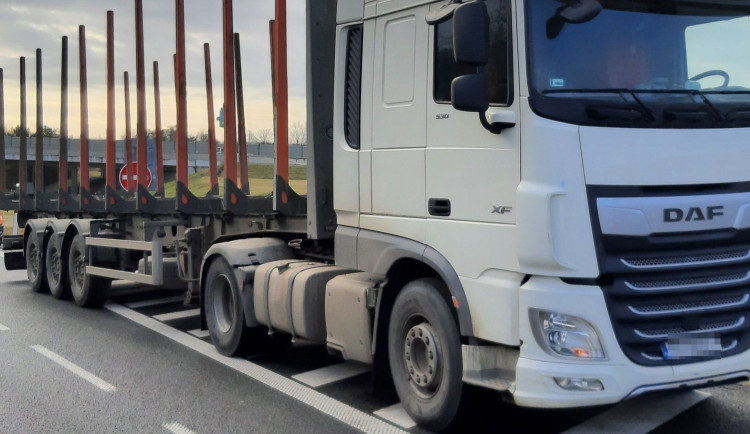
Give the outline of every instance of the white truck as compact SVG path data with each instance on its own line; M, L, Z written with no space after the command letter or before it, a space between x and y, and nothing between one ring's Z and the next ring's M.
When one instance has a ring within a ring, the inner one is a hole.
M306 218L283 207L294 201L283 176L277 179L273 213L253 211L220 216L182 213L180 218L131 216L98 220L78 214L63 222L33 216L27 227L28 262L32 281L58 253L69 266L63 276L80 305L107 298L98 293L103 278L126 278L144 251L158 270L164 256L177 255L181 275L199 292L205 325L218 351L231 356L252 348L279 351L294 337L320 342L345 359L374 364L376 375L388 372L405 409L422 427L438 430L448 427L460 408L464 383L495 389L517 405L542 408L567 408L615 403L647 392L708 386L750 379L750 53L741 42L750 36L750 1L646 0L342 0L308 1L310 181ZM221 206L237 205L235 180L227 179L228 193ZM61 240L48 258L41 253L44 239ZM134 273L142 283L161 283L156 271L153 279Z

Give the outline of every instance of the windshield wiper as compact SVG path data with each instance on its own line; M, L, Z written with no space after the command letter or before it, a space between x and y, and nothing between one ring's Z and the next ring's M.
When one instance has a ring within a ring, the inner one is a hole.
M573 93L591 93L595 94L610 93L617 93L621 95L630 95L634 100L649 116L653 120L656 118L638 96L642 94L670 94L687 95L695 97L696 103L698 100L708 107L708 111L696 110L672 109L667 109L664 114L671 120L699 121L704 119L708 116L712 116L717 120L726 120L726 118L722 113L705 95L719 93L723 94L750 93L750 91L713 91L703 92L699 90L685 89L623 89L551 89L543 91L542 94Z
M640 109L629 108L595 105L586 106L586 112L589 117L600 120L604 120L608 118L616 118L633 121L645 118L648 122L656 119L652 112L641 100L636 94L637 92L633 90L625 88L619 88L617 89L550 89L542 91L542 95L551 94L570 93L619 94L626 102L637 105ZM633 100L628 102L628 97Z

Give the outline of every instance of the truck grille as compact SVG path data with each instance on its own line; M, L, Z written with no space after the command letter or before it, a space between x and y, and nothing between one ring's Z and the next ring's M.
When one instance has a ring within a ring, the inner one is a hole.
M719 185L661 187L657 188L588 186L589 200L600 271L598 282L603 291L615 334L622 350L631 361L644 366L666 366L700 362L710 358L726 357L742 353L750 348L750 228L724 228L702 231L651 234L647 236L602 234L599 219L598 198L625 198L664 196L667 203L673 197L697 195L720 195L750 192L750 183ZM665 358L664 351L675 338L688 338L711 343L702 355L685 358Z
M750 264L748 260L748 248L739 249L735 247L721 251L687 252L683 255L670 254L652 258L641 256L635 261L631 255L607 262L623 264L619 270L612 270L610 284L603 286L615 331L622 349L631 360L642 365L668 365L694 362L699 359L686 359L666 360L662 354L662 346L673 336L718 337L722 343L721 357L739 353L750 347ZM674 270L675 263L686 268Z

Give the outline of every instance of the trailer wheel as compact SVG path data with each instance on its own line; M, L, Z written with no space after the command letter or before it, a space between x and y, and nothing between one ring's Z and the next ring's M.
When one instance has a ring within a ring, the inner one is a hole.
M389 362L396 391L407 413L422 427L437 431L447 428L458 413L463 390L462 373L462 356L460 339L456 324L447 304L440 295L439 289L445 285L437 279L420 279L407 284L395 300L389 324L388 343Z
M25 251L27 275L33 291L39 293L45 293L49 291L46 278L46 268L44 262L44 252L40 240L33 232L28 238Z
M57 237L53 235L48 242L45 257L46 277L48 286L51 294L58 299L64 299L70 297L70 289L67 282L67 267L63 265L61 247Z
M106 302L111 284L111 280L87 274L85 270L87 263L85 244L83 236L78 233L73 240L70 247L70 252L68 256L68 274L70 282L70 290L77 305L84 307L100 307Z

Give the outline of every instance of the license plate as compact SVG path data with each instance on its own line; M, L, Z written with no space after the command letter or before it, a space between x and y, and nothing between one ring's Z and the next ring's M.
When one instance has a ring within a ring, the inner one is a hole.
M702 335L698 336L692 335L679 335L675 336L670 336L667 341L660 346L665 360L674 360L700 358L721 358L722 345L720 338L714 335Z

